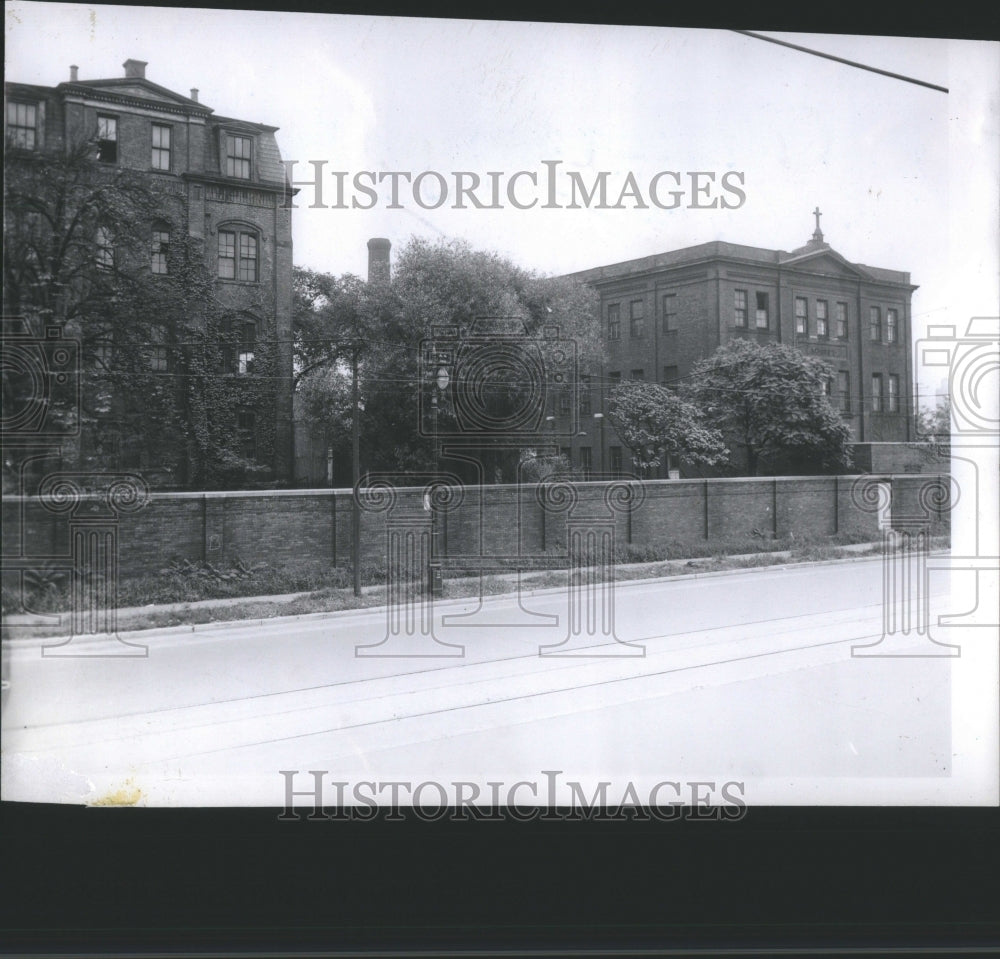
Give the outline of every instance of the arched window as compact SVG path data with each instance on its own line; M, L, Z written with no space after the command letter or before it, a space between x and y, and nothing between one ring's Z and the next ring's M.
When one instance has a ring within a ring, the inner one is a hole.
M227 224L218 231L218 263L217 270L219 278L244 282L257 282L259 273L259 233L251 227L238 224Z

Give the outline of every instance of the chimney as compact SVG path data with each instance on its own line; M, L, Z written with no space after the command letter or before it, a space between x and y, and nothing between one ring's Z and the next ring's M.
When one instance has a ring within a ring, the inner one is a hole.
M70 65L70 82L78 82L78 69L79 69L77 65Z
M379 281L388 281L390 277L390 255L391 241L385 238L370 238L368 242L368 283Z
M198 101L199 88L191 88L190 93L190 99L195 102L199 102Z
M147 65L146 61L132 59L128 59L123 64L126 78L145 78L145 69Z

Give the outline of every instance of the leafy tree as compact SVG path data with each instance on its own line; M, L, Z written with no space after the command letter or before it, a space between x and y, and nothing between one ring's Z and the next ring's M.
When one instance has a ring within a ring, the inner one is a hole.
M720 430L728 446L737 453L734 471L756 476L764 465L771 471L838 471L851 467L850 430L825 394L834 371L825 363L782 344L759 346L745 339L732 340L695 366L683 395L698 407L707 425Z
M499 327L519 335L512 352L532 353L546 369L560 361L559 352L576 353L581 363L596 363L601 343L596 320L596 295L585 286L562 278L546 278L521 268L495 253L478 251L461 241L431 243L414 237L397 255L391 283L365 284L353 277L336 278L307 271L296 271L296 365L299 372L300 410L307 380L317 370L345 365L352 350L358 348L361 389L364 398L363 469L394 471L427 470L435 464L430 424L417 422L420 408L429 409L437 358L421 348L433 340L435 328L450 327L454 332L438 348L449 347L451 384L438 412L441 432L454 433L457 427L455 403L458 392L469 387L464 381L461 350L455 347L482 332L480 317L489 317L490 331ZM496 363L477 397L498 421L525 402L533 389L515 355L511 363ZM521 452L502 448L502 442L481 434L473 438L487 476L515 480ZM343 381L316 377L311 384L321 391L324 382L334 391L328 399L331 412L337 408L335 393ZM314 393L306 405L316 413L324 405Z
M713 465L723 462L728 454L721 432L703 425L697 407L680 397L675 391L653 383L636 381L625 381L615 388L609 396L608 416L619 437L632 453L635 465L642 470L658 466L664 455L696 464Z
M188 233L184 194L176 185L152 180L142 172L96 162L95 141L80 141L59 152L40 154L9 146L5 157L4 314L15 319L19 334L41 339L53 327L80 348L81 403L71 389L59 398L52 413L70 435L78 426L83 440L73 446L64 442L65 457L84 470L142 469L153 482L209 488L239 485L271 474L260 462L273 447L273 416L257 416L257 451L249 451L237 428L239 411L272 412L276 386L274 344L259 340L241 362L252 363L254 376L239 376L241 324L246 315L218 300L215 277L207 266L202 242ZM4 371L5 400L33 389ZM170 237L165 246L157 243L165 273L151 270L155 231ZM267 312L260 293L243 310Z
M933 459L946 459L950 456L952 415L950 395L940 396L936 407L923 406L917 415L917 439L919 443L926 444L925 448Z

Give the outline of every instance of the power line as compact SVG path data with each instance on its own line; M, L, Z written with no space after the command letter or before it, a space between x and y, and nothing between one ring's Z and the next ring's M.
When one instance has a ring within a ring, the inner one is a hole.
M915 84L944 93L949 93L948 88L910 77L885 70L788 42L746 30L733 30L732 32L767 42L779 45L798 51L892 78Z

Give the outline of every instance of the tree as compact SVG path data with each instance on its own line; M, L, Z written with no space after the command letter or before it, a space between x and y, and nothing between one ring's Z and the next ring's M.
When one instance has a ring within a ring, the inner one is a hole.
M933 407L923 406L917 416L916 432L918 442L924 444L932 459L945 459L950 458L952 418L951 401L949 395L939 396L937 405Z
M757 345L745 339L732 340L695 366L683 395L698 407L706 423L722 432L725 442L739 457L733 465L736 472L755 476L766 465L770 471L838 471L851 467L850 430L826 395L834 371L825 363L782 344Z
M431 356L430 342L447 354L451 382L440 407L438 424L442 433L460 433L454 401L471 388L462 347L476 340L477 322L485 316L515 335L508 341L508 354L489 366L489 376L475 384L476 396L497 423L528 401L545 402L523 371L532 364L551 370L573 353L579 363L595 363L600 351L596 295L584 285L562 278L547 278L521 268L495 253L478 251L461 241L429 242L415 237L398 253L391 283L365 284L353 277L335 277L302 270L296 272L296 367L299 372L300 410L308 377L319 390L322 381L313 372L345 363L348 344L355 344L360 352L360 377L364 406L362 458L365 469L400 472L430 470L436 465L429 422L419 422L419 411L429 409L437 356ZM504 447L502 440L484 433L473 437L486 476L514 480L521 451ZM323 406L314 394L308 405L315 411ZM538 445L544 445L540 416ZM336 397L329 395L330 409L336 408ZM453 332L438 340L445 326ZM324 381L336 391L338 380Z
M641 471L658 466L664 456L697 464L714 465L724 461L728 453L721 432L703 425L697 407L683 399L673 390L650 382L626 381L615 388L609 396L608 416L619 437L632 453L634 463Z
M52 329L77 348L82 390L65 392L52 412L68 436L80 430L76 446L63 442L64 455L76 468L94 471L139 468L155 483L205 488L232 487L271 475L257 446L273 445L273 416L260 417L252 450L238 427L239 417L273 409L276 386L274 344L263 340L247 346L242 333L244 310L261 304L249 303L237 312L216 296L216 280L206 263L202 241L189 234L183 188L130 169L96 162L95 141L83 140L51 154L30 153L9 144L5 159L4 314L15 319L18 334L41 340ZM4 370L4 400L33 389ZM255 376L238 376L240 364Z

